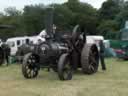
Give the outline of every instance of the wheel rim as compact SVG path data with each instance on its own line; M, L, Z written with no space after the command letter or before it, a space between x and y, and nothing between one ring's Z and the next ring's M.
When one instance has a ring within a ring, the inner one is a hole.
M32 55L28 57L27 62L25 65L25 67L24 67L26 71L26 73L28 77L28 78L32 78L35 77L38 71L38 69L36 65L36 60L35 56L32 56Z

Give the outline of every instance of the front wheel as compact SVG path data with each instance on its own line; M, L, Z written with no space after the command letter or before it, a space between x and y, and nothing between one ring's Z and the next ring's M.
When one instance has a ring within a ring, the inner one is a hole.
M34 78L37 77L39 69L39 65L38 67L37 62L38 64L36 56L30 53L26 54L28 55L25 55L22 66L22 72L24 77L28 79Z
M61 81L62 80L71 80L72 79L73 69L72 65L71 65L69 56L66 52L65 54L62 54L59 60L58 65L58 75Z

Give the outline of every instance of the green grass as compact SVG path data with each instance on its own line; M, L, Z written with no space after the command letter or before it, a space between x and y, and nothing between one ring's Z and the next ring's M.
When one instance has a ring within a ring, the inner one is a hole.
M120 61L115 59L108 59L106 60L107 66L107 71L102 71L100 67L99 70L96 74L89 76L90 75L85 75L80 72L79 72L75 74L74 73L73 80L69 81L65 81L63 82L59 80L57 74L53 72L42 71L41 69L39 76L35 79L30 80L26 80L22 75L21 70L21 66L19 65L11 65L8 67L4 66L0 67L0 96L127 96L128 94L128 62L124 61Z

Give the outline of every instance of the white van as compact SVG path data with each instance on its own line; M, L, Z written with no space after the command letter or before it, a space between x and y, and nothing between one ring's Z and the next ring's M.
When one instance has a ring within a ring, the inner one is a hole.
M7 39L6 44L8 44L11 49L11 53L9 54L13 55L16 55L16 53L18 49L18 47L19 47L24 44L26 44L28 37L13 37L15 38L11 38Z
M27 44L28 41L34 44L38 44L39 41L44 42L45 40L46 39L39 36L32 36L28 37L30 36L26 36L24 37L16 37L7 39L6 44L8 44L11 49L11 53L9 53L13 56L16 55L17 50L18 52L18 47L19 47L24 44Z

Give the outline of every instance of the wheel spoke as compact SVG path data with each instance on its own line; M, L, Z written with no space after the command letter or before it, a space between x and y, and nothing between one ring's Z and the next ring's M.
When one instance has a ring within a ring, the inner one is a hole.
M89 58L90 56L90 61L94 63L95 65L97 63L96 58L95 60L96 54L96 52L93 52L91 49L90 54Z
M37 71L33 71L33 76L35 76L36 72Z
M95 58L93 57L90 58L91 61L89 61L93 64L97 64L97 62Z
M95 69L93 65L89 65L89 69L93 72L95 71Z
M33 61L29 58L27 61L28 64L31 64L32 62Z
M25 66L25 69L28 70L30 68L27 66Z
M68 64L66 64L64 69L63 70L64 79L67 79L68 77L71 73L71 66Z
M30 73L31 78L34 76L33 71L32 69Z
M36 66L33 70L34 70L35 72L39 70L37 68Z
M63 72L64 76L64 79L68 79L67 78L69 74L69 71L67 69L63 71L64 73Z
M28 68L27 73L29 78L31 78L31 70L29 69Z

